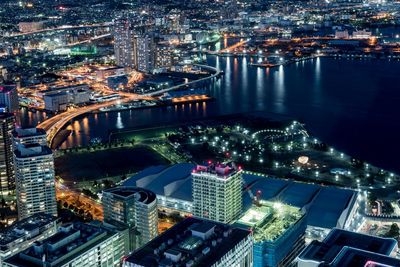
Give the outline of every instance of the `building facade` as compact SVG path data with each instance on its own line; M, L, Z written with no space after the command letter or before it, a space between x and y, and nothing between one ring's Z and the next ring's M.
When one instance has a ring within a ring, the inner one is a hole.
M224 223L228 223L238 219L242 212L243 207L242 190L242 173L241 169L236 167L232 162L227 164L212 164L205 166L198 165L192 173L193 212L193 215L202 218Z
M15 125L15 116L11 113L0 113L0 176L0 193L2 197L8 196L14 193L15 189L15 175L13 159L12 131L13 133Z
M151 191L135 187L121 187L123 186L109 189L103 192L102 200L104 212L104 223L116 226L123 226L129 228L129 233L130 245L129 250L132 251L145 244L154 238L158 235L158 220L157 199L155 194Z
M153 36L146 34L136 37L136 47L137 59L137 63L136 67L138 71L145 72L151 72L154 70L155 66L156 48L156 44Z
M132 67L134 64L134 41L130 21L126 18L121 18L114 21L114 51L116 63L118 66L125 67Z
M0 85L0 105L2 105L6 107L7 111L12 113L18 111L19 107L19 103L17 90L17 86L15 85Z
M45 146L47 145L47 135L45 130L40 128L36 128L32 127L34 128L16 128L13 132L13 140L14 148L15 150L17 146L22 145L35 144L39 144Z
M19 219L24 219L34 214L43 212L44 213L57 216L57 206L55 192L55 184L54 159L52 151L49 147L36 144L31 144L27 145L19 145L14 152L14 160L16 172L16 188L18 215Z
M305 246L305 233L307 225L305 214L297 208L277 202L273 203L267 201L259 200L249 208L241 218L236 222L238 226L252 229L254 240L254 247L253 251L254 259L254 267L265 267L288 266L298 256Z

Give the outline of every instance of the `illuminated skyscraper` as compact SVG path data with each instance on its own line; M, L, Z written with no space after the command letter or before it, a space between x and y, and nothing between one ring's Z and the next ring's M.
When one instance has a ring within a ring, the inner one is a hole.
M47 137L46 132L44 129L36 128L32 127L34 128L16 128L13 132L13 138L14 148L15 148L19 145L24 144L22 145L31 144L39 144L45 146L47 145Z
M156 195L152 192L141 188L121 186L122 187L115 187L104 191L103 193L102 200L104 212L104 223L113 225L117 227L122 226L129 228L130 251L132 251L147 243L158 235L158 216Z
M19 108L19 103L18 99L17 86L15 85L0 85L0 105L4 106L8 112L16 112Z
M114 52L117 66L128 67L132 67L134 64L134 41L130 21L126 18L121 18L114 21Z
M136 39L137 45L137 70L144 72L151 72L154 70L155 66L156 48L156 44L153 36L152 36L148 34L142 36L138 36Z
M193 208L193 215L202 218L225 223L229 223L237 219L241 215L243 206L242 195L242 171L232 163L227 164L213 164L205 166L198 165L192 173Z
M55 185L54 160L52 151L49 147L36 144L28 144L26 145L18 145L17 149L14 152L14 159L16 174L16 188L18 215L19 219L23 219L37 213L42 212L52 215L57 216L57 209L55 193Z
M15 119L14 115L11 113L0 113L0 191L1 197L5 197L14 192L15 188L15 176L13 158L12 133L14 129Z

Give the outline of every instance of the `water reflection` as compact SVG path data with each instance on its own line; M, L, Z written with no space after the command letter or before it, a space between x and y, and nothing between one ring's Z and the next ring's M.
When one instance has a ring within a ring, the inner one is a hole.
M118 129L122 129L124 128L124 124L123 124L121 116L121 112L118 112L116 124L116 128Z
M321 58L287 66L260 70L255 67L246 65L246 61L251 63L251 58L239 58L239 62L227 57L207 56L207 63L213 66L219 66L226 74L213 85L210 91L217 100L206 103L196 103L196 110L192 104L191 110L176 106L169 108L156 108L128 111L108 113L100 113L96 115L88 115L87 124L74 122L71 124L76 133L69 137L62 147L87 144L90 138L99 137L106 141L109 132L119 121L125 129L133 127L176 123L193 119L260 110L272 117L279 113L279 119L289 117L303 120L313 133L328 143L334 144L339 149L346 149L348 153L356 155L360 152L365 160L372 160L395 169L397 165L397 153L400 149L400 143L387 147L387 140L395 140L400 134L400 127L397 121L398 107L397 103L400 98L398 87L400 80L398 62L360 60L338 60ZM31 113L22 111L21 121L33 123L42 120L41 112ZM81 127L86 127L91 131L80 134ZM237 67L233 76L234 63Z

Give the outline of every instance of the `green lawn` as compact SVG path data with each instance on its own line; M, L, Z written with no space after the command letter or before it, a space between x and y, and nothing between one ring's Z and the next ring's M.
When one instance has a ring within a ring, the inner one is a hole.
M55 159L56 174L66 180L73 181L94 180L110 176L116 176L136 172L153 165L168 164L168 160L161 156L153 150L145 146L137 146L133 147L114 148L92 152L84 152L70 153L62 156Z

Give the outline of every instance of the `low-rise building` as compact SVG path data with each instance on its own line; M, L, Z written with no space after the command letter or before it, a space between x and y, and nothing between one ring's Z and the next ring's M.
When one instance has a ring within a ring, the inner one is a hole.
M114 231L102 227L76 222L77 223L66 224L59 228L57 233L47 239L33 243L32 246L5 260L3 264L4 267L37 267L41 266L52 267L70 267L68 266L85 267L99 266L106 267L115 267L120 266L122 259L127 252L127 233L123 231Z
M239 226L249 228L253 232L254 242L254 248L253 252L254 260L254 267L264 267L287 266L292 262L305 247L305 232L307 227L305 214L298 208L294 207L278 202L272 202L257 200L257 203L250 208L246 212L236 223Z
M251 231L233 227L229 225L200 219L192 217L188 217L183 221L174 226L126 258L123 263L123 267L145 267L168 266L208 266L212 267L223 266L253 266L253 243Z
M58 220L57 217L47 214L43 213L39 213L17 222L16 222L2 231L0 233L0 266L3 266L2 263L5 259L14 255L18 253L27 248L35 242L45 239L55 234L57 231Z
M43 100L44 98L45 108L46 110L54 112L65 111L69 102L68 99L68 94L65 92L59 92L61 93L48 94L44 95Z
M296 263L298 267L316 267L320 266L335 267L361 267L384 266L400 266L400 260L392 257L396 255L398 248L397 240L390 238L385 238L348 231L336 228L332 230L322 242L316 240L311 242L296 259Z

